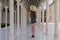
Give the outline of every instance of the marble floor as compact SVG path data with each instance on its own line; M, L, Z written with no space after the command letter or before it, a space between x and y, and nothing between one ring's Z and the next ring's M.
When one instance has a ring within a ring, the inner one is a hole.
M30 25L23 27L20 29L18 29L16 25L14 28L14 39L17 40L54 40L54 24L49 24L48 30L48 34L47 32L48 35L47 35L45 34L46 30L46 25L44 23L44 27L42 32L39 27L41 26L36 25L35 36L34 38L31 38L32 33L31 35L31 29ZM10 28L8 26L7 30L6 28L2 28L0 31L1 31L1 36L0 40L9 40L10 35L9 37L10 32ZM58 36L59 34L58 39L59 40L60 40L60 24L58 30L59 33ZM20 31L20 32L19 33L19 31ZM6 32L7 32L7 33L6 34ZM6 38L6 36L7 36L7 37Z

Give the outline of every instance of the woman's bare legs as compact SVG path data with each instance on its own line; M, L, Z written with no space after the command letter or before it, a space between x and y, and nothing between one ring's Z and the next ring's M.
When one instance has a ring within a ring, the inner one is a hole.
M32 37L34 37L35 33L35 25L33 23L31 29L32 33Z

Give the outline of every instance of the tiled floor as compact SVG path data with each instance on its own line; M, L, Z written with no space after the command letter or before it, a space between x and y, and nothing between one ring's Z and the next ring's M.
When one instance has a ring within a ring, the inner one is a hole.
M46 25L44 25L43 31L40 31L40 29L38 25L36 25L35 36L35 38L31 38L32 33L31 35L31 28L29 24L28 27L26 26L20 29L20 33L20 35L18 35L19 32L16 31L19 31L16 26L14 29L15 29L14 35L15 33L15 40L50 40L54 40L54 25L50 24L49 23L48 31L48 35L45 35L45 31ZM1 29L1 36L0 40L5 40L9 40L9 32L10 28L7 29L7 35L6 33L6 29ZM59 37L60 37L60 27L58 31L59 31ZM6 34L8 38L6 39ZM60 38L57 38L59 39L60 40ZM48 39L46 39L46 38L47 38Z

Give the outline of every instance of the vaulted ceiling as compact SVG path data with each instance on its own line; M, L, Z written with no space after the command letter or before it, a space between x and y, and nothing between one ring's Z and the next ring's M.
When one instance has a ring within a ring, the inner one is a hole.
M40 6L42 2L46 1L44 0L21 0L20 2L24 3L24 7L25 6L27 10L29 9L30 5L35 5L38 9L38 6ZM0 0L1 1L3 1L6 6L9 2L8 1L10 0ZM13 0L15 1L17 0ZM8 3L7 4L7 2L8 2Z
M25 7L28 9L29 9L30 5L34 5L38 8L39 5L42 5L40 4L46 0L22 0L19 2L23 2Z

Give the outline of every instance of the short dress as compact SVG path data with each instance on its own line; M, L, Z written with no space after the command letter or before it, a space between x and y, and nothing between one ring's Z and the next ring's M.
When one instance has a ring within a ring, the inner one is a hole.
M36 18L31 18L31 20L30 24L32 24L36 23Z
M36 15L35 11L31 11L31 19L30 23L32 24L36 23Z

